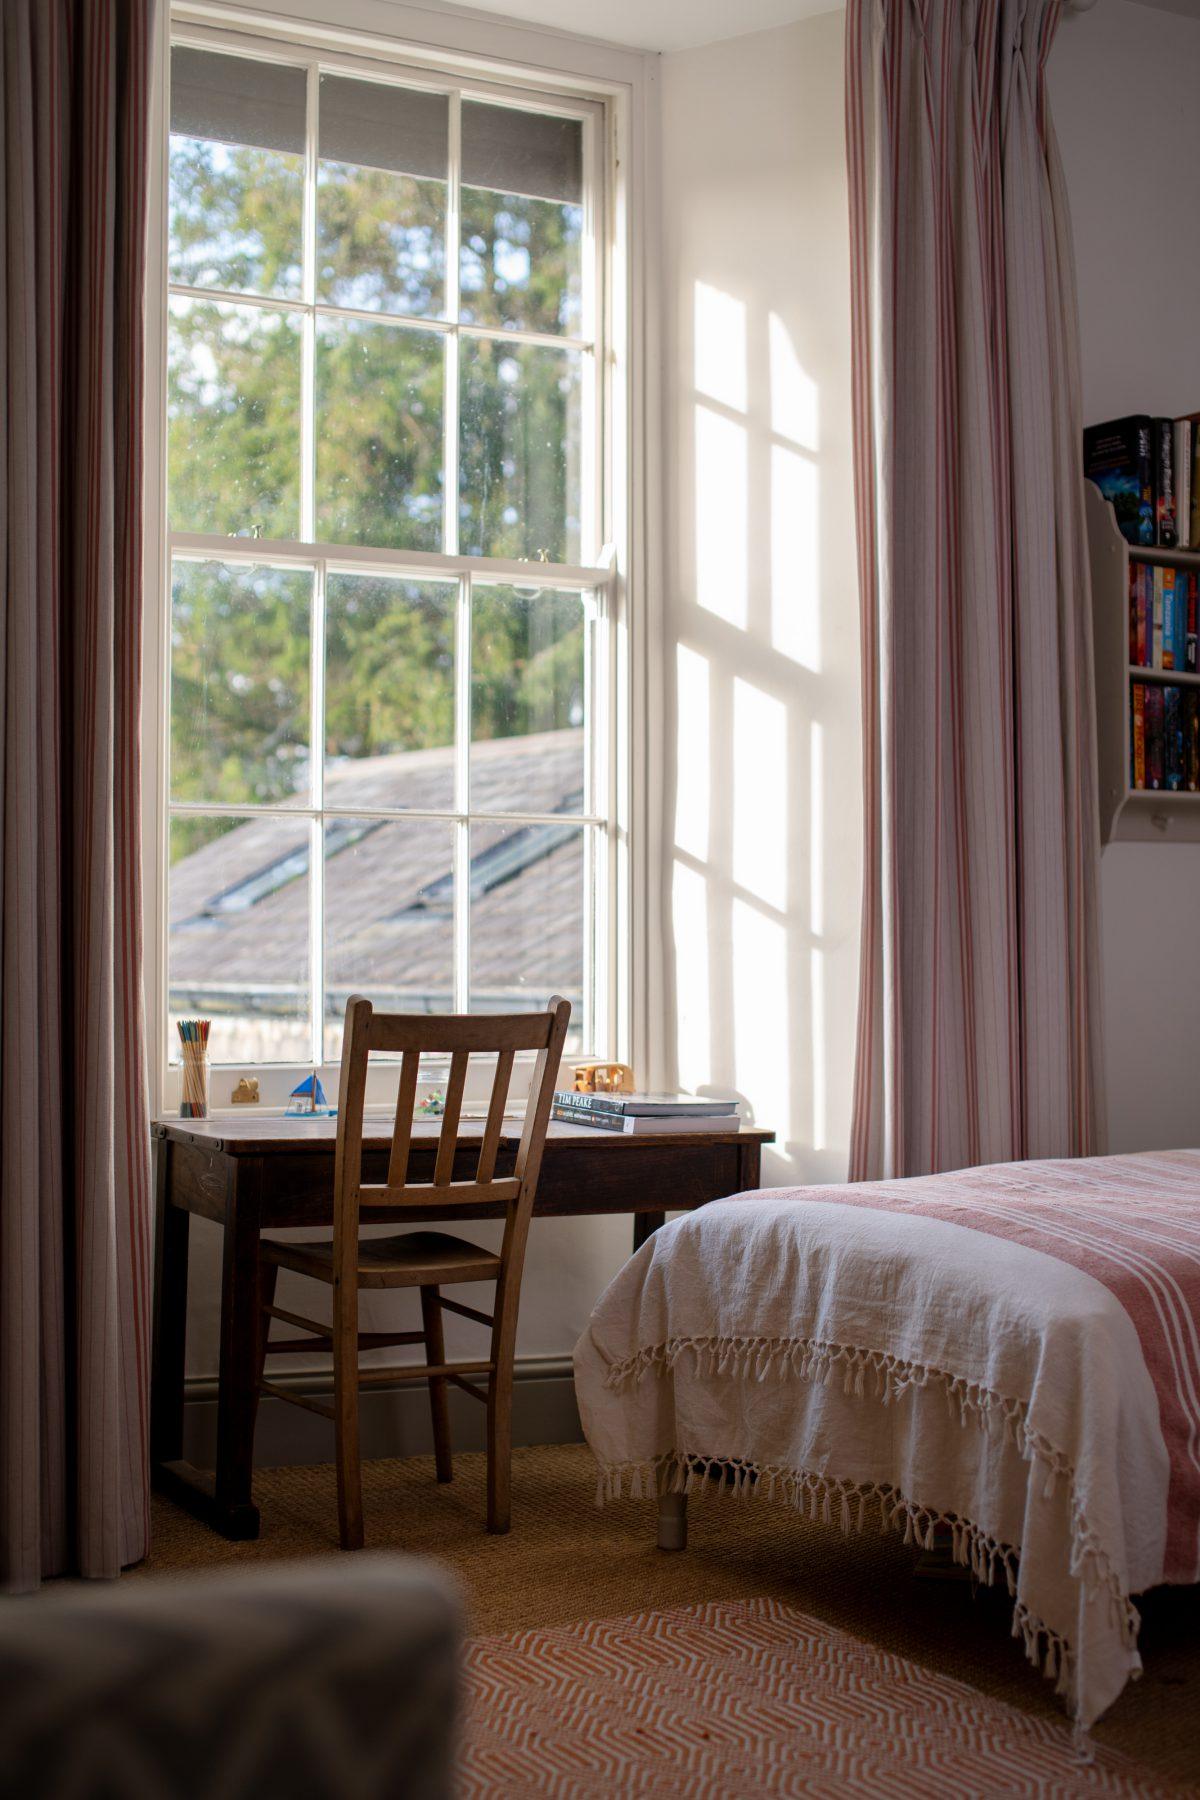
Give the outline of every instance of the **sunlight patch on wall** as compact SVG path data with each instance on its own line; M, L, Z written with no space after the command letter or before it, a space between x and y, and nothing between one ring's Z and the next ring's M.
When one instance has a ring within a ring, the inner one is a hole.
M789 995L786 929L782 923L769 919L746 901L734 900L732 914L734 1045L735 1055L734 1080L738 1092L752 1098L756 1117L776 1130L781 1147L791 1138L790 1118Z
M672 910L676 979L677 1060L679 1085L690 1092L712 1081L709 967L708 893L706 879L699 873L676 860L673 871Z
M732 873L735 884L781 912L787 903L788 785L787 752L787 708L782 701L739 676L733 681L732 806Z
M746 628L748 616L748 454L746 427L698 403L695 420L695 554L697 603L707 611L741 630Z
M681 644L677 648L677 751L675 845L702 862L709 856L710 790L710 665L706 656Z
M773 648L815 673L820 669L820 605L818 492L819 474L817 465L802 453L777 443L771 447L771 635Z
M694 384L697 393L742 413L747 410L748 385L747 364L747 315L744 303L704 282L696 282L694 293Z
M786 326L776 313L769 316L768 330L771 394L771 423L773 432L814 455L819 447L819 391L817 385L800 364Z
M828 1135L826 1079L828 1056L826 1036L825 975L825 952L815 946L810 953L810 1018L812 1057L812 1149L819 1150L827 1149Z
M810 931L815 938L823 935L825 913L824 892L824 728L821 722L815 720L810 723L810 807L809 822L810 844Z

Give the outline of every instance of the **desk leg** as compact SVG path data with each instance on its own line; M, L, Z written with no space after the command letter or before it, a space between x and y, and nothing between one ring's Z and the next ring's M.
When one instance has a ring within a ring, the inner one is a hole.
M237 1540L254 1539L259 1534L259 1513L252 1501L252 1472L258 1362L259 1237L263 1170L261 1160L237 1159L224 1236L221 1332L213 1525L226 1537Z
M632 1244L633 1254L638 1251L655 1231L666 1223L666 1210L640 1212L634 1213Z
M156 1217L152 1355L150 1444L152 1465L174 1461L182 1455L182 1443L190 1214L170 1204L171 1143L164 1135L155 1144Z

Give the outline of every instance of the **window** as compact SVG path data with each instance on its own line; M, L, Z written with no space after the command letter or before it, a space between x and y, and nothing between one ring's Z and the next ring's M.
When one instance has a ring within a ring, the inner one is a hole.
M347 995L363 990L382 1007L415 1010L535 1008L555 989L573 1001L572 1048L607 1053L612 808L609 555L604 551L602 273L595 221L603 215L599 105L279 47L201 38L171 48L166 380L166 542L170 567L165 995L167 1055L178 1058L177 1017L209 1016L212 1061L235 1067L335 1063Z

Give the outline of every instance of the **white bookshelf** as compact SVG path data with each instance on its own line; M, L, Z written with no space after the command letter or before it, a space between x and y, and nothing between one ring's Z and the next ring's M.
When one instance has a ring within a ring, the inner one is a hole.
M1129 544L1118 530L1113 509L1092 482L1084 482L1093 597L1097 744L1099 772L1101 841L1200 841L1200 792L1133 789L1131 785L1131 726L1130 685L1132 680L1184 687L1200 687L1200 675L1132 667L1129 662L1129 566L1131 561L1200 570L1200 551L1143 548Z

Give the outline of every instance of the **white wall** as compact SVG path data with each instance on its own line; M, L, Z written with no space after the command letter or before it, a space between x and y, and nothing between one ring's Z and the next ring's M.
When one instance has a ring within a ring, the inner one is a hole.
M1103 0L1092 12L1065 16L1050 64L1051 101L1069 189L1079 279L1084 421L1096 422L1134 412L1173 415L1200 409L1200 45L1200 22L1120 0ZM1102 858L1103 946L1111 1149L1118 1150L1200 1144L1200 844L1109 845Z
M843 15L836 13L663 59L667 525L665 907L668 924L668 1063L686 1088L736 1090L780 1139L764 1166L769 1183L845 1177L857 980L861 826L858 628L850 455L848 222L843 122Z

